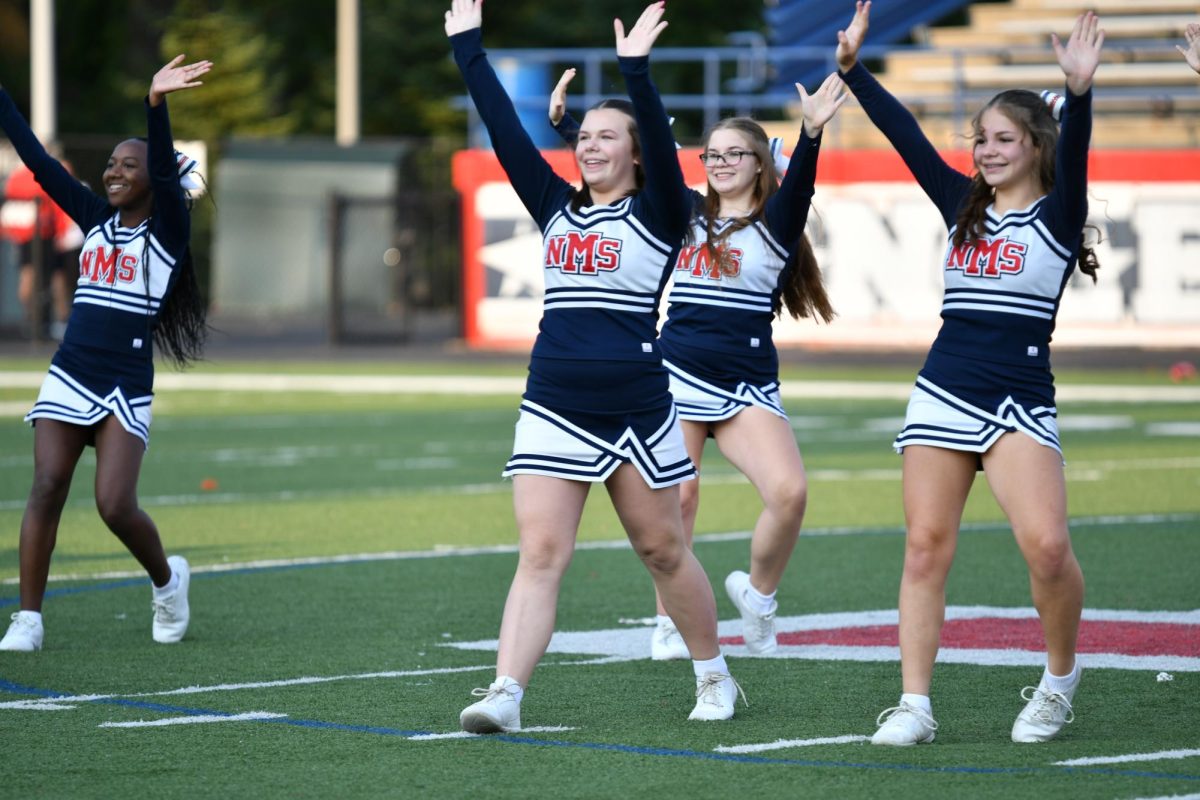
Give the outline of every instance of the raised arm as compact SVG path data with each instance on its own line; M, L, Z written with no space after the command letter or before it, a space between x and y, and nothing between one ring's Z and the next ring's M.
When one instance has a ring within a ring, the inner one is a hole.
M648 5L627 35L620 19L614 20L618 60L634 110L641 141L642 163L646 178L646 185L643 191L645 202L665 228L657 232L672 239L681 237L686 232L692 209L691 195L685 183L668 117L657 90L649 76L648 55L654 42L668 24L662 17L665 3L660 1Z
M1189 23L1185 31L1185 36L1187 44L1187 48L1177 45L1175 46L1183 56L1190 67L1199 74L1200 72L1200 24L1194 23Z
M111 208L105 199L95 194L69 173L63 165L48 153L38 139L6 90L0 87L0 124L19 156L51 199L86 232L98 221L111 213Z
M212 62L205 60L183 65L184 55L180 54L165 65L153 76L146 100L147 120L147 156L149 175L154 194L154 216L158 218L158 235L175 239L171 244L186 245L190 236L190 219L185 196L181 186L166 100L166 94L202 86L198 79L211 70Z
M549 120L553 128L566 143L573 145L577 142L580 124L566 109L567 87L576 74L576 69L568 68L560 78L551 94L548 112Z
M445 13L445 30L452 46L455 60L466 81L469 93L489 134L493 148L514 189L527 209L542 229L562 206L572 190L570 185L555 174L521 124L512 102L492 68L482 47L481 31L482 19L482 0L452 0L451 9Z
M888 93L858 60L858 54L865 39L869 24L870 0L857 0L855 17L845 30L839 30L836 54L839 72L875 126L887 137L925 192L936 205L948 227L953 224L958 206L970 183L969 178L948 165L922 132L915 118L895 97Z
M1099 64L1100 54L1105 37L1105 32L1099 28L1099 19L1092 10L1079 15L1066 44L1062 43L1056 33L1050 35L1057 59L1066 77L1067 88L1075 95L1083 95L1090 90L1096 70Z
M765 216L768 228L782 242L791 243L797 240L804 228L815 187L816 167L823 127L837 112L848 96L845 85L836 74L830 74L817 91L810 96L800 84L796 85L802 104L803 123L801 136L793 152L779 189L767 202Z

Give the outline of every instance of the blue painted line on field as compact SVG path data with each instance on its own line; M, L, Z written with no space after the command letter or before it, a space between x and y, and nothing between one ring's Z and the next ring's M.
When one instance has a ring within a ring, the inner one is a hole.
M922 773L997 775L1077 773L1085 775L1195 781L1200 781L1200 775L1181 774L1107 768L1049 767L1008 767L936 766L805 759L785 759L743 754L735 754L605 743L538 739L524 736L502 734L477 738L481 741L490 741L522 746L555 747L613 752L630 755L688 759L723 762L838 769L877 770ZM435 732L297 719L285 717L243 721L264 724L280 724L312 729L328 730L405 738L428 735ZM236 716L234 712L174 706L137 700L130 698L108 697L76 702L138 708L169 714L185 714L189 716L211 716L217 718ZM49 698L73 696L56 691L16 684L0 678L0 692Z

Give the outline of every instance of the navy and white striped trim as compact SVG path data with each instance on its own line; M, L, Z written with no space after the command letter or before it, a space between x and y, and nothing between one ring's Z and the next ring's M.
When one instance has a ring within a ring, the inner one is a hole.
M771 293L756 292L735 289L718 285L711 286L694 283L677 283L673 285L668 297L669 302L717 306L773 314Z
M157 315L162 300L140 294L122 291L112 288L81 284L77 287L73 302L110 308L150 316Z
M778 401L779 383L774 381L761 386L755 386L743 381L731 392L699 379L664 359L663 364L670 374L672 392L680 416L683 420L702 422L715 422L731 418L747 407L758 406L786 420L788 416ZM702 395L697 397L688 395Z
M572 226L583 230L614 220L622 220L632 228L637 235L653 248L665 256L670 254L675 247L653 235L637 217L631 213L631 209L633 198L626 198L616 204L585 208L573 212L569 206L563 208L551 218L545 229L550 231L559 217L566 219Z
M1041 319L1052 320L1057 310L1057 302L1022 294L991 290L981 291L976 289L946 288L942 310L976 310L1036 317Z
M898 451L909 445L922 445L982 453L987 451L1003 434L1018 431L1030 436L1039 443L1052 448L1061 454L1062 450L1055 429L1044 424L1043 420L1056 417L1056 408L1043 406L1027 409L1009 396L1000 404L995 413L988 412L958 398L918 375L917 389L926 393L948 408L978 421L978 427L941 425L928 422L907 423L893 443L893 447Z
M678 425L678 413L674 408L663 424L655 433L643 441L629 428L613 443L607 442L540 405L526 399L520 406L520 411L537 417L596 452L592 458L573 458L534 453L514 453L506 464L503 475L507 477L517 474L535 474L587 482L603 482L623 463L633 463L651 488L663 488L695 476L695 467L688 456L674 463L660 464L654 454L654 448Z
M25 418L26 423L39 419L51 419L87 427L94 425L110 414L117 418L122 427L148 444L149 436L149 423L138 417L140 410L144 417L152 402L152 395L127 399L119 387L114 388L108 395L102 398L82 385L59 367L51 365L49 370L51 375L58 380L69 396L52 399L40 397Z
M542 307L546 311L570 308L602 308L637 313L654 314L657 309L657 294L596 287L557 287L546 289Z

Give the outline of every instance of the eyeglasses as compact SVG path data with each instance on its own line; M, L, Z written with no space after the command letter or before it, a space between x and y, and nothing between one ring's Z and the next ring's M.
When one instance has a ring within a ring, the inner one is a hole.
M723 154L715 152L706 152L699 155L700 161L706 166L718 166L722 165L737 166L741 161L744 156L758 156L753 151L735 150Z

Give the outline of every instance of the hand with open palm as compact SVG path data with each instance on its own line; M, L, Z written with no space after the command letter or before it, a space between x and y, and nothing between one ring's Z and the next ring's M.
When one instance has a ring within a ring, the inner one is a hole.
M1105 32L1099 28L1099 19L1091 10L1079 16L1066 43L1062 43L1056 34L1051 34L1052 44L1059 63L1066 77L1067 86L1074 95L1082 95L1090 89L1095 72L1099 64L1101 51L1105 37Z

